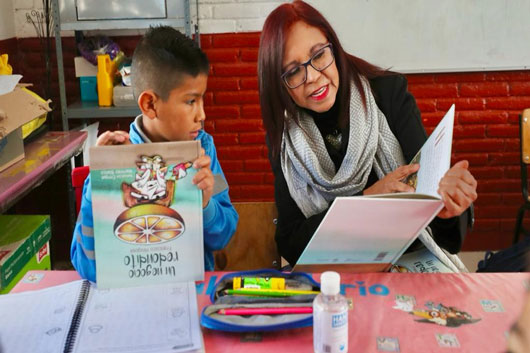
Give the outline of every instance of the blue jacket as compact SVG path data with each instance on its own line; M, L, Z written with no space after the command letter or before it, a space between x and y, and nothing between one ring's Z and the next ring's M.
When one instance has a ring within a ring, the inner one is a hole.
M228 188L212 197L203 212L204 255L205 265L205 270L210 271L214 269L214 260L212 251L219 250L226 246L235 231L238 220L238 215L231 203L228 193ZM85 181L84 185L80 210L74 231L71 247L71 261L80 276L92 281L96 282L96 267L94 247L93 217L91 195L90 175ZM202 148L211 159L211 173L224 175L218 160L213 139L207 132L200 131L196 139L200 140ZM146 138L135 121L131 124L129 133L131 142L135 144L146 143Z

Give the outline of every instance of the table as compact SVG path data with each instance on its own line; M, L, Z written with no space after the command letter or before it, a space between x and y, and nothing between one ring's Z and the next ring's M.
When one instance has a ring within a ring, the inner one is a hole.
M350 274L341 274L346 296L353 299L354 307L349 313L349 352L500 352L506 349L506 334L520 312L529 277L528 273L419 274L379 273ZM296 329L263 333L255 335L219 332L202 328L206 352L312 352L312 327ZM30 271L15 287L12 292L38 289L78 279L77 273L73 271ZM472 323L459 321L460 326L444 326L425 319L430 313L435 314L440 303L447 307L453 307L467 313L470 322L480 319ZM209 295L224 272L207 272L203 282L197 282L199 312L210 303ZM402 310L408 305L407 296L415 299L415 315ZM431 301L430 309L426 306Z
M4 212L17 201L27 194L30 190L39 185L74 156L81 152L87 135L86 132L54 132L48 132L26 146L25 147L25 158L4 171L0 175L0 213Z

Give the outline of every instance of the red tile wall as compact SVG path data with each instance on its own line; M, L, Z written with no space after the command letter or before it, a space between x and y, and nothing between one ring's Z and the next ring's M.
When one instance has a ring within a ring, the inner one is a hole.
M522 109L530 107L530 70L521 71L431 74L408 74L409 89L416 98L421 111L424 125L429 133L435 127L451 104L456 103L456 119L453 148L453 161L464 159L470 160L472 172L478 180L479 197L476 203L476 225L465 241L464 250L496 249L508 246L511 242L517 209L523 201L520 190L518 116ZM264 130L262 125L257 88L257 59L259 40L259 33L201 35L201 43L211 62L211 70L205 107L207 118L205 129L214 136L219 157L230 186L230 194L233 201L273 201L273 178L268 161ZM42 50L37 38L27 38L17 40L18 53L17 68L24 76L24 82L34 82L37 93L41 89L43 72ZM73 72L74 42L72 38L65 38L63 42L68 101L77 100L79 88ZM138 37L121 37L115 39L127 53L131 55ZM128 129L129 119L122 120L104 121L102 127ZM58 103L58 86L55 78L52 99ZM0 44L0 53L6 47L3 40ZM60 127L58 113L55 126Z

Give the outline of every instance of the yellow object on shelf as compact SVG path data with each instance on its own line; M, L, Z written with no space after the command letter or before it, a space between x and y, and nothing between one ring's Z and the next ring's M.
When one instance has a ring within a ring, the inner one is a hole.
M0 75L11 75L12 73L12 69L11 65L8 64L8 54L3 54L1 55L0 56Z
M113 90L114 63L112 63L108 54L103 55L98 55L97 59L98 63L97 81L98 97L98 101L100 106L112 106Z

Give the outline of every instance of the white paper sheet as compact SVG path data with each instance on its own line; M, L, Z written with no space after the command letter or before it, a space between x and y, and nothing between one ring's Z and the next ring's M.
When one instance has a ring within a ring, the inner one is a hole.
M0 75L0 95L3 95L12 92L22 77L23 76L18 74L16 75Z

